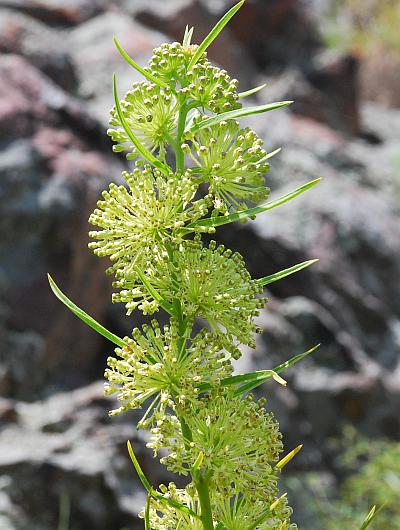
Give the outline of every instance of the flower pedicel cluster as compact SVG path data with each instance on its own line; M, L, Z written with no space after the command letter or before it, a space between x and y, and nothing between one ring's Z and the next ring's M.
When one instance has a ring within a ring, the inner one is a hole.
M142 513L146 530L287 530L295 528L285 496L279 493L278 480L280 470L299 449L279 460L283 448L277 421L265 410L263 401L254 401L250 391L272 377L280 383L286 383L277 373L304 356L307 352L272 370L232 376L232 360L240 356L240 344L255 347L255 318L267 300L262 297L263 286L311 264L306 262L266 278L252 279L241 256L212 241L205 246L201 235L214 233L217 226L247 219L290 200L313 186L318 181L313 181L276 201L255 205L269 196L264 181L270 155L263 149L261 139L250 128L240 128L239 117L284 107L290 101L243 109L240 101L262 87L243 93L237 92L238 82L207 60L206 48L242 5L242 0L224 16L199 46L191 44L193 29L187 29L182 43L165 44L155 50L147 68L140 68L116 42L117 47L128 63L144 75L145 80L135 84L121 101L118 96L114 77L115 106L112 110L109 134L115 143L114 149L137 163L133 171L121 173L126 185L111 184L88 221L97 228L91 232L90 248L99 256L108 256L112 263L107 272L115 276L113 301L125 303L128 315L137 308L149 316L164 310L169 316L169 324L161 329L156 320L133 331L132 338L120 339L95 322L67 299L51 281L54 292L78 315L98 331L117 344L116 356L108 359L106 394L115 394L122 405L110 414L117 414L130 409L143 409L143 415L138 427L151 430L149 445L171 472L189 477L187 488L179 489L173 484L151 488L129 444L131 458L148 493L148 501Z

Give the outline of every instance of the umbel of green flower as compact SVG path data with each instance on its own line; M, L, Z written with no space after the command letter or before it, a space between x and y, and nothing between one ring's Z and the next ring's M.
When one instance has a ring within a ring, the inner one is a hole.
M169 416L159 420L151 431L152 437L148 445L157 454L160 449L168 450L168 455L160 459L172 472L187 475L201 452L204 456L204 465L208 471L213 490L223 494L230 492L233 479L240 491L246 492L247 499L274 499L277 492L277 479L272 466L278 462L282 446L278 423L274 419L272 413L267 413L263 407L264 401L254 402L251 396L243 399L228 389L214 391L198 402L192 402L183 412L187 424L193 437L188 441L182 434L179 422L175 416Z
M88 245L98 256L109 256L113 264L110 272L118 270L121 276L134 267L145 267L152 262L155 256L166 254L165 247L167 243L176 243L182 239L182 228L189 222L199 219L207 213L210 202L208 197L193 201L197 187L188 174L178 176L172 173L166 176L146 165L142 171L136 169L131 173L123 172L122 176L129 188L111 183L108 191L103 191L103 200L97 203L98 207L88 219L91 224L98 226L101 230L88 232L94 241Z
M129 409L141 408L147 402L148 408L140 424L141 427L148 427L165 416L165 408L174 409L174 399L190 404L199 394L198 384L207 383L213 386L218 385L220 380L232 374L232 367L229 355L223 351L217 336L202 329L188 345L179 336L176 322L172 321L170 326L165 326L162 331L154 319L150 325L144 325L142 333L137 327L133 332L133 339L125 338L126 347L115 349L118 358L108 357L108 368L104 374L110 383L106 386L107 396L118 391L118 399L124 404L119 408L112 411L112 416Z
M143 145L151 152L157 151L161 159L165 160L166 152L165 144L175 132L179 109L176 99L169 90L148 82L138 82L133 85L131 90L127 92L124 99L120 103L122 112L128 125ZM111 110L110 128L107 132L113 141L117 143L113 148L114 152L129 151L127 159L136 159L140 154L132 143L119 118L115 107Z
M224 338L225 342L237 355L237 349L232 346L235 337L239 343L255 347L254 334L258 330L253 320L265 303L265 299L257 297L262 293L262 287L252 279L246 268L242 257L221 245L217 246L214 240L205 248L197 236L194 240L184 240L176 247L172 260L170 255L157 257L146 271L147 280L162 299L172 305L175 298L179 300L184 315L192 322L197 315L204 318L214 332ZM148 288L141 283L133 270L132 274L125 272L113 285L122 291L113 295L113 301L125 303L129 314L137 307L150 313L159 309L159 303L153 297Z
M267 153L262 147L263 141L249 128L239 130L239 123L235 120L228 120L202 129L195 135L187 133L186 138L191 141L191 147L187 144L183 145L185 152L189 153L196 165L192 171L192 175L199 175L199 180L209 182L209 192L213 199L215 210L224 214L233 209L246 209L248 202L256 203L268 197L269 189L265 187L264 174L268 172Z
M155 49L149 63L148 71L153 75L164 82L180 97L184 96L191 107L202 107L216 113L240 108L237 91L238 81L230 78L226 71L211 64L206 58L206 52L201 55L195 65L190 66L190 62L199 47L195 45L184 46L180 43L176 42L171 44L166 43Z

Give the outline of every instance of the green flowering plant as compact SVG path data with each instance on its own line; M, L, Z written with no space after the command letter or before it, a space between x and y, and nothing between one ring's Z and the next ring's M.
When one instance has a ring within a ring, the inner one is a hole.
M254 320L267 301L263 294L263 287L314 263L310 260L263 278L252 279L241 256L212 240L205 246L201 236L215 233L217 227L237 221L243 222L287 202L313 187L320 179L309 182L276 200L257 204L269 196L264 177L269 169L268 159L279 151L267 153L260 138L249 127L241 128L239 119L247 115L263 113L290 105L290 100L256 107L242 107L242 100L264 86L240 93L237 81L208 61L206 49L243 4L242 0L227 12L200 45L191 44L193 29L186 28L182 43L165 44L155 50L147 68L138 66L115 40L116 47L129 64L143 75L145 80L135 84L121 100L114 75L114 106L111 112L109 135L115 143L113 151L126 153L126 158L136 164L131 171L122 173L124 185L110 184L88 221L97 228L90 232L90 247L96 255L110 258L111 264L107 272L115 277L113 301L124 303L129 316L136 308L148 315L167 314L170 322L162 328L156 320L133 330L131 337L120 338L97 322L67 298L49 276L53 292L78 317L117 346L114 356L108 357L106 373L106 395L115 394L120 405L109 414L113 415L139 408L143 413L137 427L151 431L148 446L171 472L187 477L187 486L179 490L174 483L153 488L144 474L128 441L129 454L140 479L149 496L141 515L146 530L288 530L298 528L291 520L291 510L278 485L280 472L302 446L282 458L283 444L277 421L264 407L264 400L256 401L249 392L269 379L286 384L280 373L312 352L313 348L270 370L233 375L233 363L241 354L240 345L255 347L255 333L259 332Z

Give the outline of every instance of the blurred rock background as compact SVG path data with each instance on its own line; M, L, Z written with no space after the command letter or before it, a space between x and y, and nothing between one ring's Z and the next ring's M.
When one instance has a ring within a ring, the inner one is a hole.
M267 149L284 148L272 161L268 182L274 198L310 179L322 176L324 182L304 196L245 225L221 229L219 239L243 253L253 276L264 276L309 258L321 259L315 266L270 287L270 303L259 320L265 331L255 351L246 351L237 368L241 371L271 367L321 341L320 351L287 373L288 389L269 382L262 388L281 423L288 451L301 442L306 446L284 474L298 525L304 530L345 529L335 522L341 489L349 474L341 464L341 454L356 440L385 440L399 460L400 418L400 89L400 5L398 0L249 0L209 51L209 57L239 79L242 91L266 81L267 87L252 103L259 104L282 99L295 99L293 107L248 120L266 141ZM143 527L136 515L145 497L126 456L125 441L131 439L153 483L169 478L144 447L145 434L135 431L135 413L110 420L106 414L111 405L102 395L102 376L106 358L113 348L68 312L49 291L46 274L48 270L69 297L117 334L127 334L141 317L126 318L122 307L110 306L110 281L104 274L105 263L91 255L87 248L88 217L100 192L127 164L113 152L105 132L112 100L111 74L116 71L122 94L138 76L120 57L111 42L114 34L141 65L162 41L181 39L185 24L196 25L195 40L199 41L233 2L221 0L0 0L0 530L135 530ZM400 486L399 466L382 486L382 495ZM346 509L359 524L361 515L349 505ZM352 443L342 434L352 426ZM397 529L392 519L380 528Z

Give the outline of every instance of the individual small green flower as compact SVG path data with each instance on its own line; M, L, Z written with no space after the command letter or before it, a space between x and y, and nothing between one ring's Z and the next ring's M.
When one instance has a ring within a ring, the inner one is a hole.
M213 507L217 520L223 523L225 528L232 530L241 530L249 528L256 523L263 514L268 510L268 515L262 522L255 527L255 530L282 530L282 526L286 524L286 530L293 530L298 529L296 525L290 522L290 518L292 514L292 509L288 506L286 496L282 496L277 498L273 496L267 496L263 498L247 500L246 495L241 492L233 484L231 494L223 495L217 493L212 496Z
M232 210L238 210L247 208L247 202L256 203L268 197L269 189L265 187L264 174L269 171L269 165L266 161L266 152L262 147L262 140L249 128L239 130L239 122L233 120L222 121L215 125L201 129L194 137L191 133L187 133L187 140L191 140L191 146L183 143L183 149L189 154L197 166L191 171L193 175L198 174L201 179L209 183L209 193L214 199L214 208L219 212L225 214Z
M103 191L103 200L97 203L98 208L90 215L89 222L102 230L88 233L95 240L88 245L97 256L109 256L114 265L109 272L120 270L131 269L136 266L142 268L156 255L166 253L165 246L167 242L178 242L181 238L184 225L202 217L207 213L210 203L207 198L192 202L197 188L187 173L182 177L172 173L166 177L157 170L145 165L143 171L136 169L131 173L123 172L122 175L129 188L111 183L108 191Z
M151 152L158 151L159 158L165 161L166 151L165 145L175 133L179 110L176 99L169 90L148 82L139 82L134 84L131 90L127 92L124 99L120 102L122 112L129 127L144 147ZM113 146L114 152L129 151L126 158L135 160L140 154L121 125L115 105L111 112L110 124L112 128L108 129L107 133L117 144Z
M202 107L216 113L220 113L236 109L242 107L238 100L238 92L237 94L238 80L230 78L226 71L219 68L206 61L203 63L198 63L191 68L187 74L187 84L181 89L181 93L189 96L189 101L193 102L197 107Z
M197 45L190 45L186 47L175 41L174 43L165 43L153 50L153 54L150 60L149 65L146 69L153 75L170 85L173 90L185 84L189 64L198 47ZM197 64L203 64L206 60L206 52L199 59Z
M151 499L150 504L150 517L151 527L160 530L203 530L203 525L200 519L189 514L181 511L156 499ZM199 507L197 497L194 488L190 485L184 489L180 489L172 482L167 486L161 484L159 488L164 497L172 500L187 507L196 513L199 511ZM144 510L138 515L144 519Z
M263 407L264 401L254 402L251 396L246 398L235 397L232 391L225 388L214 392L180 411L180 417L184 417L186 423L192 434L192 440L184 439L179 423L172 415L161 419L151 431L152 436L148 446L157 454L160 449L167 449L168 455L160 459L170 471L180 474L187 475L201 452L204 456L203 463L209 474L211 488L222 494L229 492L233 481L249 500L275 497L277 493L277 479L272 466L277 463L282 449L281 435L278 424L271 413L267 413Z
M109 384L106 388L107 396L118 391L118 398L124 405L110 413L114 415L130 409L142 408L144 402L151 398L154 399L141 422L141 427L149 427L155 419L159 419L164 416L166 407L174 408L174 400L189 402L195 399L199 393L198 385L205 382L217 386L220 380L231 375L232 371L229 355L223 351L217 337L203 329L186 348L187 340L181 341L174 321L162 331L154 319L150 325L144 325L142 333L137 327L132 333L133 339L125 338L126 347L115 349L118 358L109 356L107 363L109 368L104 372Z
M265 300L256 296L262 293L262 287L252 280L241 255L211 241L209 247L204 247L197 236L193 241L183 240L175 249L172 260L170 255L166 257L158 257L146 271L147 279L162 298L172 304L175 298L180 301L184 315L191 321L197 316L203 317L210 325L213 331L225 338L225 344L236 355L241 354L233 346L234 337L241 343L255 347L254 333L259 331L252 319L259 314L259 309L265 305ZM158 307L147 290L138 280L135 274L125 274L113 285L123 290L113 295L113 302L125 302L128 312L139 306L143 308L143 300L154 304L150 307L146 304L145 309L155 311Z

